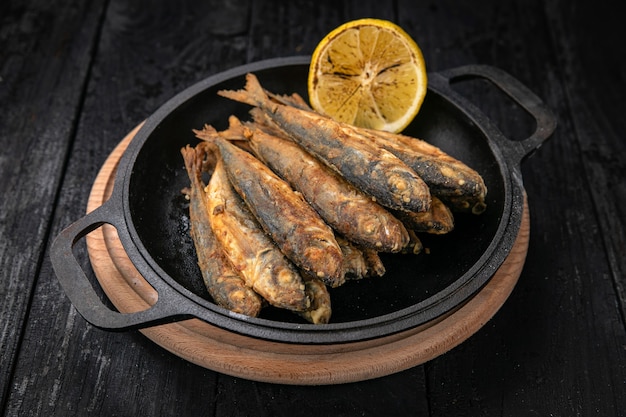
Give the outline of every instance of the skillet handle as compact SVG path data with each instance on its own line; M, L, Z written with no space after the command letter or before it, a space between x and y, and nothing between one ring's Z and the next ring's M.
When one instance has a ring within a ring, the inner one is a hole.
M105 224L112 224L119 232L125 223L124 218L119 214L120 210L116 208L114 199L110 199L104 204L69 226L60 233L51 245L51 259L53 268L66 294L76 309L84 319L96 327L107 330L121 331L146 327L173 321L189 317L177 311L176 306L181 304L175 297L180 297L175 290L153 284L159 295L157 302L148 309L133 313L122 313L112 310L103 303L78 262L72 250L75 244L82 238L92 231Z
M501 90L535 119L536 123L536 129L528 138L518 141L510 141L506 146L512 150L517 161L521 161L540 147L553 133L557 125L557 120L553 111L546 106L543 101L517 79L500 69L486 65L467 65L443 71L440 73L450 81L478 78L482 78L488 80Z

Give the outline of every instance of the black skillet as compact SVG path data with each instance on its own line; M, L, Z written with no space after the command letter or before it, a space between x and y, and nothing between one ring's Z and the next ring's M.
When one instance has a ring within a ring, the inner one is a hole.
M185 145L198 143L191 130L209 123L220 129L224 128L231 113L247 119L249 107L218 96L217 90L243 88L245 73L255 72L264 87L275 93L297 92L305 97L309 57L295 57L269 60L239 67L205 79L175 96L149 117L129 145L118 166L112 195L108 201L64 230L53 243L51 257L55 271L67 295L80 314L94 326L109 330L135 329L195 317L225 329L248 336L281 342L320 344L345 343L381 337L422 325L460 306L486 284L509 253L519 230L523 208L524 191L520 169L521 161L549 138L556 126L555 116L534 94L509 75L493 67L472 65L430 74L428 93L419 114L404 133L425 139L474 168L482 175L488 188L487 211L481 215L456 215L456 230L446 236L425 236L424 241L431 254L383 256L387 272L385 277L352 282L331 291L333 314L330 325L307 324L293 313L272 308L266 309L259 318L251 318L230 312L214 304L203 286L188 228L187 205L180 191L189 183L179 150ZM146 311L124 314L111 310L102 302L72 252L75 242L106 222L116 228L127 255L141 274L158 291L158 301ZM514 141L505 137L483 113L452 89L451 83L462 79L485 79L497 86L536 120L536 130L527 139Z

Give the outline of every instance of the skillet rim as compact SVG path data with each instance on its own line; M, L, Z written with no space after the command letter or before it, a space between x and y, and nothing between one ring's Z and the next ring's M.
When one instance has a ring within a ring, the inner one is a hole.
M429 73L429 89L453 106L472 122L484 135L502 176L503 193L504 197L503 210L494 237L478 260L461 276L443 290L414 305L389 313L367 319L337 323L319 324L283 322L261 318L254 318L231 312L193 293L164 271L151 255L138 235L130 208L130 184L136 159L150 137L164 119L182 104L208 88L246 73L286 66L308 65L310 57L306 56L275 58L239 66L204 79L182 91L169 100L147 119L130 144L119 163L115 183L121 185L116 187L112 196L121 199L122 212L127 230L120 234L120 240L136 268L152 285L154 279L164 281L175 292L190 303L179 315L196 317L230 331L280 342L320 344L354 342L390 335L424 324L462 305L490 280L509 252L519 229L523 204L523 186L517 162L508 160L500 147L509 139L493 137L503 136L485 116L449 87L448 79L437 73Z

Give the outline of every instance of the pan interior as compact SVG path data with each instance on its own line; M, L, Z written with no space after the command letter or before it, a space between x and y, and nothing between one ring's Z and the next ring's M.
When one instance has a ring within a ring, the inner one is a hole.
M443 236L419 235L429 252L416 255L382 255L387 272L384 277L349 282L339 288L331 289L333 313L332 323L344 323L373 318L398 311L429 299L435 302L438 294L453 284L473 266L485 252L495 236L502 215L505 189L502 172L483 132L443 96L429 90L420 113L404 133L428 141L477 170L483 177L488 188L487 211L481 215L455 214L456 226L454 232ZM129 205L132 224L148 254L176 284L211 303L211 299L203 284L189 230L188 205L181 191L189 182L179 150L187 144L195 145L197 141L192 131L208 123L219 129L226 129L228 116L232 114L247 120L250 107L218 96L217 91L223 89L241 89L245 82L243 76L237 76L217 85L209 86L180 102L177 107L163 118L144 143L134 162L129 185ZM308 68L305 64L267 69L255 72L264 87L273 92L286 94L296 92L306 98L306 80ZM292 313L268 307L261 314L262 318L284 322L303 323L302 319Z

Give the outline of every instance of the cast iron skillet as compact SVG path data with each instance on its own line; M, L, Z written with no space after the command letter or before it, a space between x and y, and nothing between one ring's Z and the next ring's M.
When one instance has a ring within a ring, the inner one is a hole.
M209 123L220 129L224 128L231 113L247 119L249 107L218 96L217 90L243 88L245 74L253 71L268 90L278 93L298 92L305 97L309 57L294 57L268 60L236 68L208 78L190 87L167 102L152 115L132 140L119 163L112 195L106 203L62 231L53 244L51 255L55 271L69 298L81 315L94 326L110 330L134 329L194 317L236 333L279 342L322 344L353 342L385 336L426 323L458 307L485 285L509 253L520 226L524 191L519 164L548 138L556 127L555 117L535 95L508 74L489 66L468 66L429 74L429 89L420 113L404 133L425 139L476 169L483 177L488 188L487 211L481 215L456 215L456 230L449 235L424 237L424 245L430 248L430 255L390 255L383 258L387 271L385 277L352 282L332 290L333 316L330 325L314 325L306 323L292 313L268 307L259 318L251 318L230 312L214 304L203 286L188 228L187 205L180 191L189 183L179 150L187 144L198 143L191 130ZM158 292L158 301L146 311L124 314L111 310L101 301L71 250L77 241L105 223L115 226L128 256L141 274ZM470 78L486 79L496 85L536 120L536 131L529 137L518 142L507 139L485 115L451 88L451 82Z

